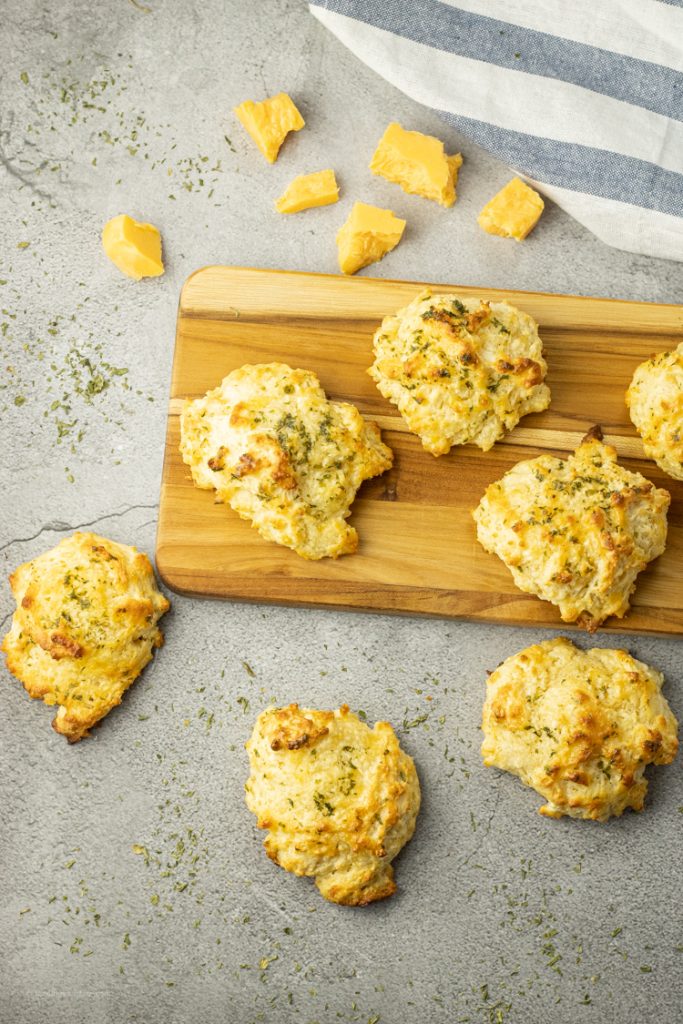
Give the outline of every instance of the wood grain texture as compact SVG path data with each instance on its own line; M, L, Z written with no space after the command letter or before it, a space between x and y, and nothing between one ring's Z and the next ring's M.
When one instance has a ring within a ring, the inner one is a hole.
M472 514L486 487L519 461L546 452L562 455L574 449L588 428L598 422L623 461L672 493L667 551L640 576L631 611L624 620L610 620L603 629L683 635L683 485L664 475L644 454L625 407L624 394L636 365L653 353L673 348L683 336L682 307L433 284L435 289L511 302L537 319L548 362L552 402L547 412L529 416L488 454L467 445L437 459L425 452L365 372L371 361L371 338L382 317L408 303L425 284L227 267L207 267L188 278L180 297L157 541L157 566L164 583L180 593L266 602L425 614L567 629L554 606L517 590L505 565L478 545ZM249 524L194 486L179 453L179 413L185 399L201 396L241 364L280 361L316 372L330 398L351 401L381 426L384 439L396 454L393 470L363 485L350 518L361 536L358 553L338 559L308 562L287 549L264 541Z

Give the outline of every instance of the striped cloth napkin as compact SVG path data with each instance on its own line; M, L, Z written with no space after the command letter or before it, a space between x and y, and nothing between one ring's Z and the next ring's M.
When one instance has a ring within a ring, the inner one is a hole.
M631 252L683 261L683 0L423 0L311 0L310 11L359 58L410 97L434 109L457 130L502 160L606 243Z

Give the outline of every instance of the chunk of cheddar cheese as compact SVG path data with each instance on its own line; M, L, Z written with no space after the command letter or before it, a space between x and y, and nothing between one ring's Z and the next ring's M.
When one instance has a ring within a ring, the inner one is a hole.
M402 236L406 222L394 215L392 211L356 201L347 220L338 233L336 238L338 249L339 266L343 273L352 274L371 263L379 260L397 245Z
M303 117L288 94L282 92L261 102L245 101L233 109L233 111L268 161L274 163L284 140L290 131L299 131L305 124Z
M337 202L339 197L339 190L333 169L329 169L296 177L287 187L284 193L275 201L275 207L278 212L285 214L295 213L307 209L331 204Z
M136 280L146 277L154 277L164 274L164 268L161 252L161 237L157 228L148 223L139 223L127 215L121 214L108 221L102 232L102 242L105 253L118 269L128 276Z
M478 217L478 222L481 228L491 234L523 240L536 225L544 208L544 202L540 195L519 178L514 178L484 206Z
M458 154L447 156L442 142L437 138L414 131L404 130L400 124L393 122L386 129L371 160L370 168L372 172L400 185L405 192L422 196L446 207L452 206L456 200L455 187L459 168L462 164L462 156Z

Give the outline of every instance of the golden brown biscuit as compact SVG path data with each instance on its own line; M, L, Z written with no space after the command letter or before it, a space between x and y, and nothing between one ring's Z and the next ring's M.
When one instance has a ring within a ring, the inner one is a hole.
M396 889L391 862L413 834L420 803L420 787L413 760L402 751L390 724L378 721L372 730L344 705L337 711L302 710L294 703L288 707L264 711L257 720L251 739L246 743L252 771L246 785L246 805L257 816L259 828L270 830L264 844L268 857L293 874L313 877L324 898L340 904L359 906L390 896Z
M533 645L504 661L489 677L483 713L484 742L481 749L485 764L513 773L547 800L539 812L550 817L568 816L603 821L628 809L642 810L648 783L643 774L647 764L668 764L677 756L677 723L662 692L663 674L632 658L626 651L609 649L580 650L563 637Z
M486 452L527 413L542 411L550 404L550 390L544 382L547 369L535 320L510 305L425 291L406 307L384 319L373 340L375 359L368 372L384 397L395 404L411 431L421 438L423 446L434 455L446 454L452 446L473 442Z
M661 353L642 363L636 370L626 396L626 402L633 422L642 438L646 455L654 460L668 474L677 480L683 480L683 342L673 351Z
M557 605L564 622L578 621L591 632L610 615L621 617L626 613L638 573L665 550L670 494L656 487L641 474L627 470L617 463L616 450L590 433L572 455L565 459L547 455L518 463L499 480L488 487L474 514L478 540L487 551L497 554L509 568L519 589Z
M181 417L181 452L197 487L217 490L217 499L230 505L243 518L248 519L264 538L289 547L307 559L334 557L357 550L358 532L345 521L361 482L383 472L392 465L392 451L382 443L377 424L365 421L354 405L328 401L315 373L276 363L244 366L225 377L220 386L186 405Z
M88 731L119 703L126 689L133 683L164 639L156 623L169 607L169 602L156 588L153 570L145 554L92 533L76 533L40 556L18 567L9 579L17 604L11 627L2 644L9 670L20 680L31 697L42 698L47 705L60 705L52 727L73 742L89 735Z

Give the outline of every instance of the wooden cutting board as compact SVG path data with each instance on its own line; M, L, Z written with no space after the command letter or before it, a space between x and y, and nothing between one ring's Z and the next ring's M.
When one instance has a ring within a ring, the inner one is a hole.
M365 372L371 361L371 338L382 317L409 302L426 284L218 266L197 271L185 284L180 298L157 541L157 566L162 579L171 588L185 594L300 605L429 614L511 624L552 626L567 631L555 607L517 590L505 565L478 545L471 513L488 485L517 462L547 452L563 455L574 449L588 428L598 422L626 465L641 472L673 494L666 553L640 575L631 611L624 620L611 620L603 629L683 635L683 484L665 476L644 454L625 407L624 393L636 366L652 353L673 348L683 337L683 307L434 284L429 287L511 302L538 320L548 362L552 402L549 411L525 417L514 431L487 454L467 445L437 459L424 450ZM306 561L288 549L265 541L230 509L214 503L212 493L195 488L179 453L179 414L185 399L201 396L240 364L279 361L315 371L330 398L351 401L378 423L395 455L394 469L362 486L350 520L361 535L358 553L335 560Z

